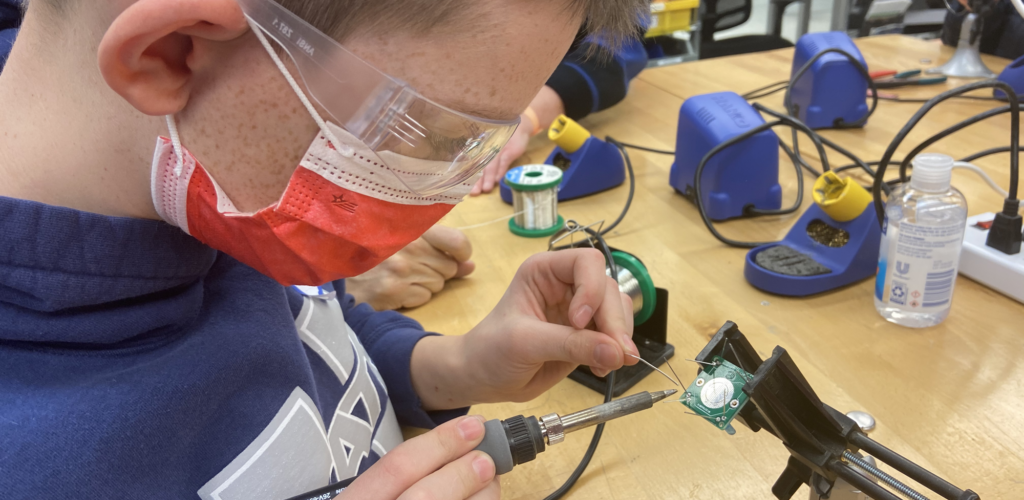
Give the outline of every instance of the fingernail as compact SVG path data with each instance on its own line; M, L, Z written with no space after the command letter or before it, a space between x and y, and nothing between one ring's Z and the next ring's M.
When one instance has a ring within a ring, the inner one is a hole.
M618 355L612 347L604 344L600 344L595 348L594 355L597 366L604 368L611 369L618 365L619 363Z
M495 466L491 458L487 455L481 452L480 455L473 460L472 466L481 482L486 482L491 480L495 473Z
M463 419L458 425L458 429L464 440L469 441L475 440L483 434L484 428L482 418L477 416L472 416Z
M630 336L623 334L621 336L623 345L627 352L634 355L639 356L638 349L633 341Z
M593 309L588 305L583 305L578 311L574 317L573 322L576 327L580 329L586 328L590 321L593 313Z

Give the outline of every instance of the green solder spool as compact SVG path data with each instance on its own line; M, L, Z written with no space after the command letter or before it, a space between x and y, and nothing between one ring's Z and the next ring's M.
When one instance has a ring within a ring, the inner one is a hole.
M615 277L621 292L627 295L632 299L633 305L634 325L640 325L647 321L653 314L656 304L656 290L651 277L645 265L634 256L628 253L620 251L612 251L611 254L618 272ZM606 268L606 275L611 276L611 265Z
M509 229L516 235L533 238L550 236L560 230L564 225L564 220L558 213L558 187L562 180L562 171L553 165L534 164L512 168L505 176L505 181L511 190L515 216L509 220Z

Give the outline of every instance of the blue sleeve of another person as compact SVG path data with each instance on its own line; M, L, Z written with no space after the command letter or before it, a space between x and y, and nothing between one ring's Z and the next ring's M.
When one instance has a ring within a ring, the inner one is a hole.
M2 70L12 47L22 20L22 13L21 0L0 0L0 72Z
M565 108L565 114L576 121L592 113L611 107L625 98L631 80L637 76L646 66L648 58L642 40L631 39L624 43L617 51L611 52L606 49L600 39L591 36L586 38L580 45L566 56L546 83L550 87L559 95ZM595 51L594 45L602 47Z

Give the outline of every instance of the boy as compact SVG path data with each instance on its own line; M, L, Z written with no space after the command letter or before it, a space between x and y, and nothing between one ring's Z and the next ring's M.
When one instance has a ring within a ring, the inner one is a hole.
M472 403L533 399L582 362L602 373L632 362L630 301L605 274L602 256L583 250L541 254L526 261L491 314L463 337L431 336L408 318L355 305L340 279L366 271L423 233L468 193L477 175L513 132L515 120L565 53L581 23L610 37L625 34L645 6L642 0L348 0L189 0L32 0L0 83L0 289L0 489L6 498L285 498L360 474L343 498L497 498L493 462L473 449L482 437L482 419L461 416ZM402 445L398 423L437 428Z

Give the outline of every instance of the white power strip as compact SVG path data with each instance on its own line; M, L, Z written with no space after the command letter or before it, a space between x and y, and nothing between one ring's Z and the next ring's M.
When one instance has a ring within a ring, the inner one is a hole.
M968 218L960 260L959 273L1012 298L1024 304L1024 251L1014 255L1008 255L985 245L988 231L977 224L993 221L995 213L986 213Z

